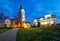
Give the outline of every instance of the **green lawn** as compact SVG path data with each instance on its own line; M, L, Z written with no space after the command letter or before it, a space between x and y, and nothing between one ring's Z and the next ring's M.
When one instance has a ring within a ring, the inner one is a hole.
M20 28L17 33L17 39L15 40L20 41L59 41L54 38L60 38L60 27L43 27L41 28L25 28L27 29Z
M0 28L0 33L4 32L8 30L10 30L10 28Z

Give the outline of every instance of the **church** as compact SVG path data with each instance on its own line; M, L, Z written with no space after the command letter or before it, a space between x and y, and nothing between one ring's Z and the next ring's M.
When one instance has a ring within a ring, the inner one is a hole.
M13 28L30 28L31 27L30 22L24 21L26 20L25 17L25 11L22 6L21 4L20 7L20 8L18 12L18 17L17 17L13 19L9 19L7 18L3 20L3 19L0 19L1 20L2 20L2 23L0 22L2 25L0 25L0 27L6 27L10 28L8 27Z
M20 7L20 8L18 12L18 18L15 18L15 19L11 21L11 27L14 28L30 28L31 27L30 22L26 22L25 19L25 11L22 6L21 4ZM16 20L16 21L15 22L15 20Z

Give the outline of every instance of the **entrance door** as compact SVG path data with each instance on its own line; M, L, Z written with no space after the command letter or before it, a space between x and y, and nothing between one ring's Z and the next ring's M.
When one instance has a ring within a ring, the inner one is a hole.
M38 27L40 27L40 22L38 22Z

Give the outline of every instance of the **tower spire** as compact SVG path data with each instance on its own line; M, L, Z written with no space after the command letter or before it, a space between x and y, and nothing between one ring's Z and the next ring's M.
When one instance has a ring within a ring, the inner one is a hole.
M22 6L22 5L21 3L20 8L18 15L19 22L21 22L25 21L25 11Z
M22 4L20 5L20 9L23 9Z

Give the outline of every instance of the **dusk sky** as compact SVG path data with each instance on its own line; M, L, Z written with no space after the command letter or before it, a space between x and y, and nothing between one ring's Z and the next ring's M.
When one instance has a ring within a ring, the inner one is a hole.
M52 13L51 14L56 16L56 23L60 23L60 0L0 0L0 12L4 12L4 16L10 16L8 17L13 18L13 16L17 16L18 15L18 11L20 7L20 5L21 3L25 11L26 21L31 22L32 23L35 18L41 17L48 13Z

